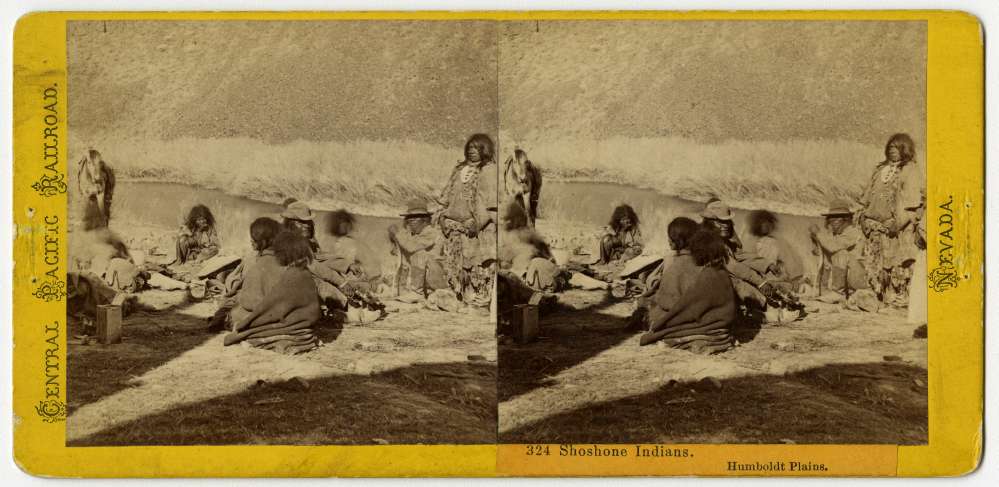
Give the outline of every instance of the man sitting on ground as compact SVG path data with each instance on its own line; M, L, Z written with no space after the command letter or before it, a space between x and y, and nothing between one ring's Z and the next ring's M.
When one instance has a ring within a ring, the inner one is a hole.
M820 301L836 303L848 298L857 290L868 289L867 274L862 262L862 252L865 240L862 231L853 224L853 214L846 201L838 199L832 202L829 212L823 214L826 220L824 230L813 224L809 228L810 237L815 246L814 252L818 253L822 261L818 282Z
M705 208L701 214L705 228L715 231L726 245L729 253L729 258L725 266L731 277L733 285L742 303L751 303L760 309L765 309L768 297L774 294L774 286L765 279L761 271L756 270L749 265L757 257L745 251L735 232L732 213L729 207L721 201L711 201Z
M747 315L758 321L778 321L780 317L768 312L768 305L776 305L773 310L787 309L800 317L801 307L796 295L791 290L778 288L775 284L766 278L767 261L754 254L745 251L735 232L732 213L729 207L720 201L714 200L707 204L701 215L705 228L715 231L722 239L729 253L729 258L725 266L731 278L737 296ZM762 313L767 313L767 318L757 317Z
M404 220L402 229L393 223L388 229L388 237L395 247L392 252L397 253L402 262L397 271L396 282L400 292L399 300L407 302L421 302L435 290L449 288L440 258L441 245L443 237L441 232L431 224L431 214L422 200L416 199L409 202L406 212L401 214Z

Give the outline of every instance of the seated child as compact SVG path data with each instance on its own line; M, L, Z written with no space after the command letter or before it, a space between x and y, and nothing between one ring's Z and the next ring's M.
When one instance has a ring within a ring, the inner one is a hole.
M266 290L263 282L268 275L276 272L279 267L271 244L280 230L280 224L274 219L262 217L253 221L250 227L250 237L254 254L243 258L239 265L226 278L225 293L222 303L212 318L208 331L212 334L226 330L235 317L242 317L250 313L263 297Z
M758 238L755 245L756 255L760 263L759 267L767 281L781 283L795 293L799 291L803 280L804 268L800 257L784 239L775 236L778 224L778 217L771 212L764 210L756 210L749 213L750 233Z
M353 214L345 210L338 210L329 213L327 217L327 230L333 238L326 255L331 266L345 276L348 283L348 287L365 292L377 292L377 286L380 281L381 273L380 264L369 247L355 237L354 232L356 224L356 219Z
M262 291L262 297L247 314L233 317L233 331L225 336L224 342L226 346L245 341L256 347L289 354L303 353L314 348L319 344L313 328L322 316L316 284L308 267L312 259L312 249L309 241L298 233L285 231L278 234L273 241L274 256L279 266L272 270L265 270L258 266L260 280L252 284L250 273L246 275L243 285L244 292L251 286L259 283L257 289Z
M731 347L734 341L732 331L737 315L735 292L725 266L728 257L728 250L719 235L711 230L699 229L691 235L689 223L676 218L669 226L670 245L676 253L674 260L664 268L655 292L648 301L648 330L640 339L640 345L647 345L662 340L671 347L685 349L698 353L716 353L724 351Z

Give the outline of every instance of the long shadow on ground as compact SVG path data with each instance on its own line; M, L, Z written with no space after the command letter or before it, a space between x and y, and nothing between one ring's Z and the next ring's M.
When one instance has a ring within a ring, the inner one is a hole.
M753 375L719 381L667 384L650 393L590 405L540 420L500 434L501 443L775 443L822 444L839 443L862 444L924 444L928 442L926 369L896 362L827 365L788 375Z
M160 311L141 310L124 317L122 330L123 340L121 344L105 345L95 344L81 345L73 337L82 334L84 326L80 320L69 320L68 326L70 341L67 351L67 386L68 410L70 414L83 405L91 403L129 387L129 380L153 369L202 344L214 335L206 334L207 323L203 318L182 313L183 305L176 305Z
M488 363L466 362L462 363L420 364L373 375L336 375L305 381L297 379L276 384L263 383L243 392L183 406L121 424L69 444L74 446L137 445L201 445L256 444L289 445L413 443L458 444L487 444L496 442L496 365Z
M561 305L541 317L539 341L546 343L545 354L539 354L537 344L500 344L498 350L499 370L498 394L501 402L548 385L548 377L575 366L621 343L639 332L627 329L628 316L602 311L612 307L630 306L627 302L614 299L608 296L601 296L599 301L580 307Z
M75 338L85 332L83 322L77 318L68 319L67 383L68 413L71 414L82 406L92 403L133 386L132 380L202 345L217 335L207 332L207 312L215 310L215 305L210 302L193 302L185 299L159 309L143 307L123 318L122 343L103 346L95 342L85 345ZM330 343L337 339L343 330L342 325L324 321L316 329L317 336L325 343Z

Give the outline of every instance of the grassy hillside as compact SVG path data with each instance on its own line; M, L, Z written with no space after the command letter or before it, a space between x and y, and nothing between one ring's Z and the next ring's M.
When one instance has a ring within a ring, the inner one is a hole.
M689 138L671 137L638 138L615 137L603 140L585 140L565 139L524 144L532 160L542 167L547 178L553 179L620 183L702 202L712 196L719 196L732 205L744 208L763 208L797 214L814 215L826 210L832 198L841 198L856 201L877 163L883 159L883 146L840 140L793 140L782 142L730 140L718 143L704 143Z
M68 27L70 156L77 157L89 146L102 151L125 177L190 183L266 199L290 197L361 207L397 207L409 197L438 190L469 133L501 133L502 158L515 145L522 146L550 177L620 182L696 199L713 194L747 207L764 202L797 212L814 213L835 196L856 196L890 133L906 131L921 145L925 137L925 24L914 22L394 22L71 22Z
M500 49L500 95L502 128L516 139L536 140L544 138L681 137L712 144L731 139L747 141L782 141L792 139L837 139L882 145L890 133L905 131L922 140L925 126L925 87L926 27L924 22L776 22L772 21L718 22L687 21L675 22L591 22L567 21L503 23Z
M72 22L69 26L69 113L71 157L78 157L90 146L101 151L122 177L194 184L266 200L281 200L289 196L331 207L348 206L367 213L396 214L407 199L438 192L461 153L465 139L474 132L497 134L496 25L480 22Z
M184 137L207 138L247 137L277 144L295 141L411 140L443 146L461 145L470 132L497 132L496 64L495 25L481 22L179 22L125 21L69 23L69 121L71 129L89 136L102 133L168 140Z
M856 197L883 153L884 144L893 132L909 132L920 146L925 139L925 23L914 22L528 22L503 24L500 52L500 107L503 146L519 145L552 177L623 183L702 200L713 194L743 207L766 207L807 214L826 208L832 197Z
M125 138L108 138L95 144L122 179L175 182L222 190L264 201L279 202L290 196L326 209L349 208L364 214L395 216L407 201L415 197L427 198L438 194L460 155L460 149L447 149L419 142L326 141L322 142L295 141L284 144L270 144L249 138L197 139L187 137L166 141ZM85 143L74 137L70 142L73 147L85 147Z

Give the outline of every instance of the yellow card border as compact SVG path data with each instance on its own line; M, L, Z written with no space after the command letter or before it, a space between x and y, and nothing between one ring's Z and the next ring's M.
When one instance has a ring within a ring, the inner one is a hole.
M969 473L981 460L984 374L984 51L982 27L974 15L952 11L805 11L569 12L57 12L28 14L17 22L14 39L14 226L14 457L20 468L33 475L71 477L423 476L594 475L734 475L723 468L727 461L743 462L785 460L821 463L829 470L814 472L768 471L761 475L948 476ZM928 267L935 272L929 299L929 444L924 446L851 445L668 445L694 452L690 460L528 457L523 445L66 447L64 421L66 345L65 339L66 185L66 21L77 20L598 20L923 20L927 22L927 137ZM939 234L949 229L953 240L942 246Z

